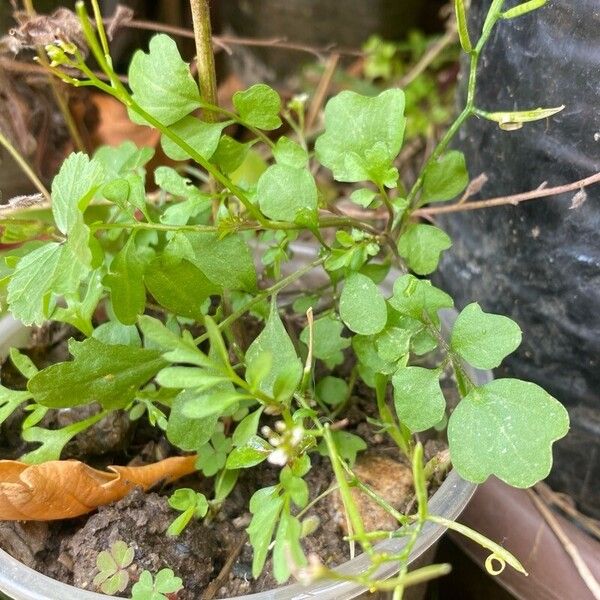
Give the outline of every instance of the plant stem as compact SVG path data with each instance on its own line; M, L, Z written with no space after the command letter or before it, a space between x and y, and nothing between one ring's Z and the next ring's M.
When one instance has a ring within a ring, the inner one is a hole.
M21 169L26 175L38 191L44 196L47 201L51 201L50 193L24 158L5 135L0 130L0 146L4 147L16 162Z
M420 205L416 201L416 196L421 189L424 181L424 174L430 165L437 161L465 121L474 114L478 64L481 53L496 23L501 17L501 11L504 0L494 0L489 10L479 39L476 46L469 51L470 59L469 78L467 86L467 100L464 108L439 142L426 162L408 195L409 206L417 209ZM411 214L407 211L404 221Z
M190 0L190 6L192 15L198 72L198 80L202 99L207 103L218 106L216 75L213 49L212 42L212 36L209 5L208 0ZM216 113L209 111L204 111L204 120L212 122L216 121Z

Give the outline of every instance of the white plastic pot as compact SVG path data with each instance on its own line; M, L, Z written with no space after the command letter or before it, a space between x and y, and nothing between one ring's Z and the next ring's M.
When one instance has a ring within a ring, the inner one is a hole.
M0 549L0 590L15 600L112 600L114 597L82 590L49 578L23 565ZM321 600L347 600L358 597L367 590L353 583L323 581L306 586L297 583L251 595L238 596L236 600L303 600L317 597ZM451 471L444 482L431 499L429 506L431 513L454 521L463 510L474 493L476 486L463 480L455 471ZM437 541L445 531L444 527L427 522L410 555L411 566L422 566L432 560L432 551ZM9 316L0 320L0 356L5 357L12 346L24 346L27 342L29 334L27 329ZM338 571L357 575L370 564L367 555L361 555L339 566ZM314 258L314 248L307 246L295 247L295 257L288 267L294 269ZM402 537L379 542L376 546L377 551L397 553L405 546L406 539ZM468 370L473 381L480 385L489 382L492 377L490 372ZM376 573L379 578L392 577L397 571L397 564L386 564ZM301 289L306 289L320 281L317 272L301 282ZM383 291L390 295L396 271L382 285ZM451 310L441 315L447 329L456 316Z

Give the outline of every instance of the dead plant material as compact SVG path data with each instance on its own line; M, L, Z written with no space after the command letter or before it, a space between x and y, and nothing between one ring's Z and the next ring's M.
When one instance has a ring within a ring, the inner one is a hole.
M0 460L0 521L45 521L71 518L86 514L101 506L121 499L134 489L140 487L145 491L162 482L168 483L194 472L197 455L182 457L174 457L140 467L109 466L107 471L96 470L81 462L73 460L51 461L37 465L29 465L18 461Z
M19 25L9 31L8 35L0 39L0 49L4 48L15 55L24 50L34 49L52 44L59 40L74 43L85 56L86 50L86 45L78 18L71 10L64 8L59 8L49 15L30 15L25 12L19 11L15 12L14 17Z

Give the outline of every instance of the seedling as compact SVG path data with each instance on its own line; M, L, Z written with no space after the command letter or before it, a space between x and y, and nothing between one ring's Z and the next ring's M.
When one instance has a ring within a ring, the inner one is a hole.
M139 581L135 583L132 589L132 600L173 600L175 594L184 587L181 578L175 576L173 570L168 568L164 568L157 573L154 578L149 571L145 570L140 574Z
M133 563L134 557L134 549L124 542L119 540L113 543L109 551L105 550L100 552L97 557L96 562L98 573L92 583L105 594L110 595L115 595L124 591L129 583L130 577L127 569Z
M180 488L175 491L169 499L169 505L176 510L183 513L172 522L167 531L167 535L174 536L180 535L181 533L193 518L200 519L207 514L209 506L207 499L204 495L188 488Z
M552 443L568 432L566 410L540 386L510 378L477 386L466 367L496 368L522 341L519 326L506 317L486 313L474 302L460 312L448 341L443 337L439 311L453 307L453 299L427 279L453 241L440 228L414 219L420 207L458 199L470 182L464 156L448 146L464 121L475 115L508 129L551 116L557 109L487 111L475 103L479 56L497 21L512 19L544 2L527 2L524 9L502 12L503 0L494 0L477 40L467 31L464 1L456 0L460 37L471 64L465 106L412 182L402 182L395 162L403 146L406 122L404 93L395 87L371 97L344 90L326 103L323 129L313 146L304 127L304 99L296 98L285 108L277 91L261 83L233 95L233 111L223 109L204 98L172 39L160 33L132 57L127 87L114 72L101 18L94 29L82 1L76 4L83 35L103 79L88 67L79 49L65 39L47 48L53 74L72 85L94 87L125 104L133 121L158 130L164 152L174 161L193 161L209 185L198 186L177 168L161 166L153 175L162 197L152 202L145 193L145 167L154 152L131 144L68 156L52 184L52 211L43 216L46 235L38 238L39 222L25 211L4 223L4 234L23 243L18 250L6 250L6 302L13 315L29 326L52 320L69 323L81 331L82 339L68 343L72 359L35 372L15 355L28 381L27 392L0 389L0 422L20 406L33 411L98 403L104 412L127 409L139 419L144 411L177 449L200 454L198 466L206 476L215 474L215 494L209 504L216 510L234 488L239 472L267 461L279 472L275 485L257 491L248 502L252 519L247 531L254 551L252 573L258 578L271 552L274 577L281 584L293 574L304 582L320 578L351 581L374 591L391 591L398 600L406 587L449 572L446 564L407 573L410 552L427 521L456 530L487 548L495 560L524 572L519 562L501 547L471 530L429 513L427 483L437 464L426 464L415 434L446 423L451 462L462 478L480 483L493 474L514 487L529 487L550 473ZM358 379L369 387L378 415L372 422L411 464L418 512L402 515L358 478L352 470L356 455L367 446L358 436L331 426L343 417ZM358 576L338 573L303 555L303 515L312 504L306 479L315 451L327 456L335 478L334 488L342 499L352 546L360 545L371 565ZM358 488L393 516L409 543L397 555L377 551L379 532L367 532L350 490ZM43 444L27 457L32 462L57 458L67 441L95 422L94 417L63 430L26 429L25 437ZM186 488L173 494L169 504L182 513L168 530L179 534L191 519L206 516L209 503L204 496ZM165 569L154 578L145 571L134 587L134 598L159 600L181 588L181 580ZM326 174L352 190L350 198L363 209L355 218L333 207L321 191ZM289 268L298 235L313 238L314 260ZM460 401L450 412L439 384L443 372L453 375ZM121 563L103 558L102 582L122 586ZM222 133L232 122L248 131L249 141L242 143ZM379 566L392 561L400 574L388 581L377 578ZM295 284L308 291L289 302L283 297ZM100 305L109 321L96 327L94 316ZM352 370L347 382L341 379L339 367L346 362ZM432 367L415 366L414 359L431 356ZM393 279L393 293L384 293L381 281ZM257 273L255 251L266 268ZM309 275L318 279L316 287L305 284Z

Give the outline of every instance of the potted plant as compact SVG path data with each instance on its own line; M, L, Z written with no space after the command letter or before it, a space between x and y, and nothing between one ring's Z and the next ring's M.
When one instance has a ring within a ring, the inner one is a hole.
M27 327L53 321L70 325L77 332L67 345L71 358L41 369L14 348L9 357L26 382L23 390L2 389L0 417L26 409L23 438L42 444L16 461L0 461L0 519L39 520L75 517L127 494L138 484L145 489L199 469L211 485L198 487L197 480L170 492L169 500L151 495L172 521L168 528L135 519L154 534L159 553L198 526L207 538L230 500L248 490L248 474L256 472L246 528L252 551L251 576L259 578L268 559L275 583L283 584L293 577L324 597L354 597L366 589L402 596L406 588L446 573L450 565L429 565L409 572L410 561L448 527L488 548L490 572L524 567L498 544L453 521L473 487L493 474L515 487L530 487L550 472L552 443L568 432L568 417L563 407L539 386L515 379L482 380L473 369L492 369L522 341L518 325L506 317L485 313L475 302L463 308L445 337L439 311L453 307L453 299L426 279L452 242L442 230L414 219L423 206L455 199L469 184L464 155L447 147L463 122L474 114L507 127L551 116L560 109L486 113L474 103L479 55L497 22L516 18L543 3L535 1L503 12L502 0L494 0L476 45L470 42L463 1L455 2L460 38L471 65L467 105L434 150L410 190L404 191L393 163L401 150L405 123L403 92L392 88L372 98L346 91L332 98L325 107L324 129L311 148L304 135L304 100L295 97L283 110L278 92L263 83L234 94L232 111L217 106L207 3L193 2L200 87L169 36L159 34L131 59L127 87L112 69L107 36L97 3L93 0L95 28L82 1L76 8L85 47L65 38L46 48L52 73L71 85L96 87L124 103L134 121L161 131L163 152L174 161L194 161L205 184L199 188L170 166L155 170L160 195L145 194L144 167L152 153L130 144L67 157L52 185L51 223L23 208L4 222L4 234L22 245L6 252L6 301L13 317ZM130 419L147 419L178 455L145 467L113 467L109 473L75 461L59 461L62 450L73 438L119 410ZM113 537L96 557L96 577L84 584L109 594L131 588L134 599L199 596L170 569L136 571L139 549ZM304 552L303 543L320 523L309 512L322 501L336 509L344 538L357 558L337 570L327 557ZM26 598L43 597L43 589L78 598L98 596L33 577L30 584L19 581L20 565L4 555L0 587ZM345 215L320 194L314 174L318 167L352 189L351 200L364 209L360 217ZM57 430L38 426L50 411L90 407L86 417ZM447 448L424 452L425 431L447 427ZM381 453L388 449L375 475L356 461L358 451ZM223 132L233 122L251 132L250 142L239 142ZM331 477L330 485L311 497L310 483L319 472ZM456 405L448 407L439 379L456 388ZM453 464L454 470L430 504L428 496ZM146 500L136 492L122 500L139 508ZM89 68L83 54L89 50L103 75ZM300 237L313 240L306 251L293 245ZM391 493L404 485L411 491L400 500ZM378 485L386 473L391 476L391 491ZM279 598L301 593L296 587L282 590ZM382 222L371 210L379 206L386 212ZM117 521L123 503L108 509ZM283 117L290 133L279 135ZM366 525L369 510L377 516Z

